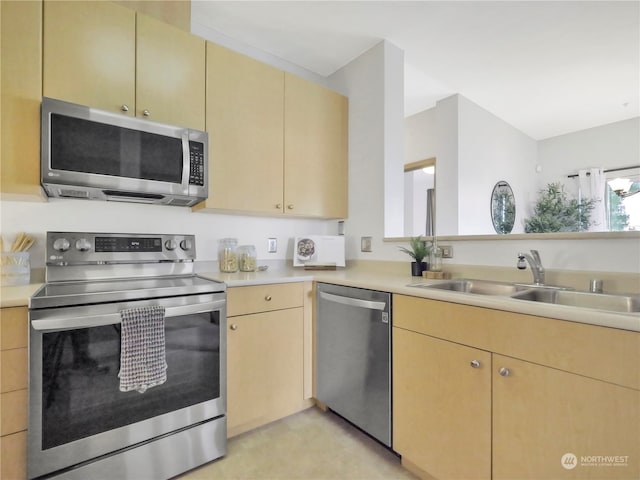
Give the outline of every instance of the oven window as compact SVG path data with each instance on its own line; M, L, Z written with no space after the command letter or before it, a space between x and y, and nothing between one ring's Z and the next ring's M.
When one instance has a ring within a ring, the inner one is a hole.
M120 392L118 375L120 359L120 325L113 325L43 334L42 443L44 450L183 408L217 398L220 394L220 333L218 312L166 318L165 336L166 342L167 380L164 384L150 388L144 392Z
M137 179L155 180L180 184L182 180L183 160L182 139L124 128L56 114L52 114L51 123L51 169L106 175Z

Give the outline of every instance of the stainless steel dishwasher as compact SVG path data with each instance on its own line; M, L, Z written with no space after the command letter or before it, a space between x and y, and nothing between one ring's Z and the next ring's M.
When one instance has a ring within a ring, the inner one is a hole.
M322 283L318 283L316 305L316 398L337 413L385 445L391 448L391 297L389 293Z

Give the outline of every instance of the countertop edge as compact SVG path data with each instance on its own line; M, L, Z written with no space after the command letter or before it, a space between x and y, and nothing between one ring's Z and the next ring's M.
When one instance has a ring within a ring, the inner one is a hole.
M200 272L199 276L213 280L224 282L228 288L261 285L314 281L368 289L385 291L390 293L505 311L624 330L640 332L640 314L612 312L568 306L538 303L501 296L480 295L442 290L418 288L408 286L413 283L429 284L437 281L396 274L373 272L344 270L332 271L298 271L292 268L262 272L244 272L232 274L216 272ZM1 287L0 292L0 307L4 308L28 306L29 297L43 285L38 283L23 286Z

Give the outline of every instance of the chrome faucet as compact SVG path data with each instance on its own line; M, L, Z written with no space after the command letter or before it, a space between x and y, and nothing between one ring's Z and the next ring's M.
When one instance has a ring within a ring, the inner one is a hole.
M538 250L531 250L531 255L526 253L518 253L518 257L517 268L522 270L526 269L526 264L525 260L529 263L533 276L534 284L539 285L544 285L545 281L545 270L542 264Z

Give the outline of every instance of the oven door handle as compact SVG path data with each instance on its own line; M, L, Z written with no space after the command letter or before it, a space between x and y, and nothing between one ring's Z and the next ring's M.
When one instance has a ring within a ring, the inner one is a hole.
M119 312L105 314L92 316L85 315L76 317L47 318L31 321L32 328L35 330L58 330L96 327L121 323L121 317ZM227 300L219 300L211 302L197 304L171 307L166 307L165 312L165 318L209 312L219 310L225 306Z

